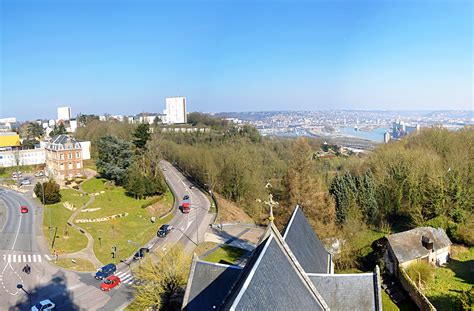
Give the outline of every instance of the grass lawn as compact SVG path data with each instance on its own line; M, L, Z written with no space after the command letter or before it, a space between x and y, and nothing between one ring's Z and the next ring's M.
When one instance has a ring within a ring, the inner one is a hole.
M203 260L211 262L227 264L235 264L236 260L243 256L246 252L245 250L238 248L226 245L220 247L216 250L203 259Z
M73 190L67 189L61 191L62 198L60 203L45 206L44 210L43 227L43 232L51 248L50 232L49 228L51 219L51 225L53 228L58 227L57 231L54 248L61 253L70 253L78 251L87 246L87 239L83 234L67 225L67 221L73 212L67 209L62 204L67 201L71 203L75 206L80 206L89 200L89 196L80 196L80 192Z
M82 188L85 192L90 193L95 193L101 191L105 191L106 189L104 184L107 180L100 178L92 178L82 183Z
M94 271L96 270L93 264L93 263L88 260L77 258L74 259L75 262L72 261L72 259L60 258L58 261L54 262L56 265L64 268L76 271L81 271L85 272Z
M103 222L89 223L78 224L89 232L94 238L94 251L97 257L102 263L117 262L131 255L137 250L138 246L127 242L130 240L141 245L143 245L154 237L161 224L169 222L173 216L172 214L161 220L158 219L155 223L151 223L150 218L153 215L146 209L141 207L154 198L143 200L138 200L130 197L125 194L125 190L121 187L115 187L111 190L103 190L106 192L95 197L95 201L87 208L101 208L95 212L80 213L75 220L83 218L94 218L103 217L126 212L128 216L121 218ZM84 183L83 189L96 189L98 192L98 187L103 186L103 181L99 179L94 178ZM111 254L112 246L116 246L118 251L118 258L113 259ZM171 198L164 195L165 200L172 202Z
M474 285L474 247L467 248L467 247L452 245L452 256L446 267L436 267L434 279L429 283L428 283L424 292L427 297L434 306L439 310L458 310L457 302L459 293L464 290L468 290Z
M91 170L97 171L96 164L96 163L94 159L91 159L87 160L83 160L83 164L84 168L93 169Z

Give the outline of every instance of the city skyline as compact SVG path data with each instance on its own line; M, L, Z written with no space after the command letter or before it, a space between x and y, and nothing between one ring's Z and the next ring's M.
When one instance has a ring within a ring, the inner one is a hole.
M105 0L92 4L88 2L15 1L3 0L1 4L2 27L0 113L1 117L16 116L21 120L52 117L59 106L71 106L74 116L77 112L100 114L107 113L134 114L142 111L157 112L163 110L165 97L182 95L188 98L189 111L223 112L228 111L329 110L472 110L472 3L468 1L442 2L297 2L244 2L234 3L212 2L151 3L147 1L111 3Z

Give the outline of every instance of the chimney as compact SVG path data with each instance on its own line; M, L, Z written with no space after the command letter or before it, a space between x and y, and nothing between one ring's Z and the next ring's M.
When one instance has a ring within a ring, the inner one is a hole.
M423 247L424 247L428 250L433 251L433 245L434 243L432 239L426 236L422 236L422 243Z

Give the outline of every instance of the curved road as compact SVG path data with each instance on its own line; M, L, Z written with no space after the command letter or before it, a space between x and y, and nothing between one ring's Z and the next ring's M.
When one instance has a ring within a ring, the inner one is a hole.
M43 215L43 208L32 196L32 185L29 192L24 194L4 188L0 188L0 310L29 310L29 301L26 293L16 288L16 284L22 284L25 290L29 292L32 303L48 298L53 300L57 305L57 310L117 310L122 309L133 300L133 276L128 265L122 264L118 266L117 274L125 281L122 286L107 293L100 291L99 286L100 282L95 280L92 273L81 273L65 270L49 263L51 257L41 227ZM154 249L160 248L165 251L172 244L181 243L187 251L192 251L197 243L203 241L204 233L213 217L209 213L210 203L206 196L198 188L190 189L190 182L168 162L161 163L166 180L176 197L174 212L175 216L170 223L175 229L165 238L155 237L145 245ZM187 214L182 214L177 207L185 194L190 195L191 203L191 212ZM21 271L25 264L31 265L32 273L28 275ZM20 205L25 205L29 207L29 214L20 214ZM129 258L124 260L133 266L133 261Z

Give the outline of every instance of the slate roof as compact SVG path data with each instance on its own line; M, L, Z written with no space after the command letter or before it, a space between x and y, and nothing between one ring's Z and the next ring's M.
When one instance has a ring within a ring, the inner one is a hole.
M435 251L448 246L452 244L450 240L443 229L439 228L438 229L430 227L419 227L414 229L394 234L387 236L390 246L394 253L399 263L401 263L426 256L429 254L429 250L422 245L422 236L425 236L431 239L434 243L433 248Z
M268 227L265 235L265 239L260 243L252 257L245 267L239 279L232 288L221 309L222 310L267 310L271 311L286 310L293 310L297 305L299 310L328 310L327 304L323 301L322 297L311 282L300 265L283 240L275 226L271 223Z
M342 274L308 274L310 279L321 294L331 310L352 310L365 311L382 310L381 301L380 281L376 272L372 273Z
M183 310L261 310L265 311L296 310L381 310L381 297L378 267L375 273L340 275L329 274L327 269L322 273L307 273L299 261L304 260L311 269L314 263L310 257L319 256L318 252L324 252L322 257L330 261L330 257L304 217L303 213L297 208L285 230L286 241L280 234L273 223L269 224L263 236L243 269L238 267L204 262L194 259L192 264L183 304ZM310 252L298 252L300 247L313 247ZM297 236L304 240L309 238L312 242L307 244L302 241L296 241ZM286 240L290 241L292 245L287 244Z
M54 144L61 144L72 143L76 143L76 141L75 139L68 136L68 135L60 134L62 135L55 136L51 142L49 143Z
M63 134L54 137L48 144L48 149L57 150L66 150L77 149L81 149L81 146L77 140L70 136Z
M296 257L306 273L331 273L331 254L326 249L305 217L301 209L298 205L293 212L289 222L284 230L283 237L293 253Z
M183 310L193 311L194 310L212 310L221 304L231 287L235 282L242 271L242 267L200 261L195 258L192 265L186 290L183 303Z

